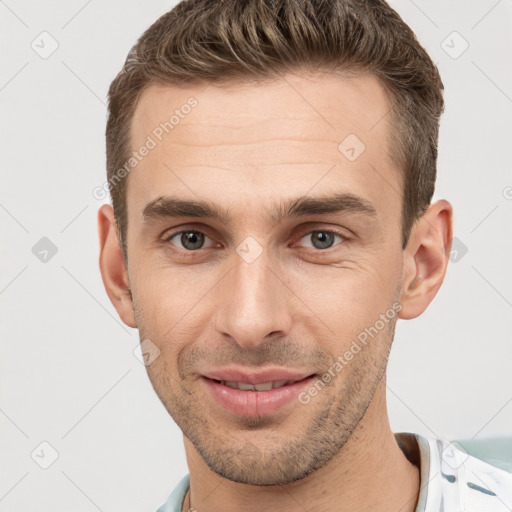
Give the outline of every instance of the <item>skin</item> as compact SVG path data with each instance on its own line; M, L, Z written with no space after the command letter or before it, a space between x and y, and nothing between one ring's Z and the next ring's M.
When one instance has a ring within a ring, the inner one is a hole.
M403 183L400 169L392 158L388 137L390 132L389 99L377 78L367 75L344 78L327 74L291 74L265 85L226 85L150 86L142 95L132 122L132 148L140 147L154 128L194 95L199 104L129 173L128 192L127 266L123 260L111 205L99 209L100 267L106 291L122 320L156 345L161 353L146 369L160 400L183 431L191 484L191 505L199 511L364 511L414 511L419 493L419 470L401 453L390 427L386 404L386 367L397 317L408 320L422 314L434 297L444 280L452 238L452 206L445 200L438 201L415 223L406 249L401 248L401 206ZM200 378L201 371L238 362L252 368L278 366L322 375L351 345L352 341L398 301L402 309L306 406L295 400L271 416L250 418L225 411L208 394ZM275 204L303 196L316 197L335 192L347 192L371 202L377 215L346 211L283 219L279 224L266 217ZM143 219L144 205L167 193L189 200L207 200L228 210L232 216L226 224L209 218ZM348 134L356 134L367 148L354 162L349 161L337 148ZM179 236L168 238L181 229L196 229L206 235L203 248L188 251ZM255 239L263 251L249 264L235 250L248 235ZM315 231L339 232L327 249L313 245Z

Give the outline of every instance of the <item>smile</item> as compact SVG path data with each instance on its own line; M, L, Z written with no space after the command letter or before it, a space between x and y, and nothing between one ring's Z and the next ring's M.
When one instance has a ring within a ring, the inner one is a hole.
M226 369L217 371L212 371L202 375L200 380L205 387L206 403L210 403L212 398L214 404L221 407L224 411L239 416L265 416L273 414L299 403L297 399L299 393L312 383L316 375L307 374L285 370L266 370L255 373L249 373L232 369Z

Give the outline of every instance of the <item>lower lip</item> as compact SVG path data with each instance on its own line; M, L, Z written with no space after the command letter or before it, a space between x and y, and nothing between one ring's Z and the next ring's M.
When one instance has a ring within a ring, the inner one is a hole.
M217 381L204 377L202 379L215 400L225 409L237 415L250 416L266 416L277 412L292 401L296 400L300 392L314 380L314 375L297 382L274 389L263 391L244 391L226 386Z

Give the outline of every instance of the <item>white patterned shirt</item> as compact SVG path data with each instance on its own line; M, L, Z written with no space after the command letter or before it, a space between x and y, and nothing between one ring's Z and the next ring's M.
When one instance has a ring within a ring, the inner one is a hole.
M407 458L420 469L420 488L417 507L414 512L512 512L512 465L502 464L507 470L497 467L468 454L460 445L444 440L424 437L417 434L403 432L394 434L399 446ZM157 512L181 512L183 501L189 486L189 475L186 475Z

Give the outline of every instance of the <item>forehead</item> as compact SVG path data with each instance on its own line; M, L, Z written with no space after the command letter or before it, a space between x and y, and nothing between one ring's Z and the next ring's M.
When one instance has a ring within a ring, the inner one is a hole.
M141 95L131 126L131 149L139 155L129 173L127 196L129 216L140 217L145 205L160 196L181 194L190 199L217 197L218 201L246 207L252 202L262 205L264 201L303 195L307 192L343 191L356 194L383 208L390 199L396 205L399 201L402 180L389 151L390 105L386 91L377 78L370 75L360 75L348 78L327 74L302 76L291 74L264 84L202 84L175 86L151 85Z
M181 130L173 130L175 136L195 124L195 130L200 129L195 121L201 120L206 131L212 127L221 127L227 130L235 128L242 137L258 122L277 120L294 121L299 124L308 123L317 130L339 136L347 127L363 135L380 124L384 128L387 122L380 123L389 112L388 95L380 82L374 75L360 74L349 77L324 73L305 75L286 74L281 78L259 84L248 82L227 82L222 84L170 85L153 84L147 87L141 95L132 120L132 140L135 144L162 123L168 121L175 112L179 118L172 121L175 129L179 123ZM187 109L192 97L196 100L198 108Z

